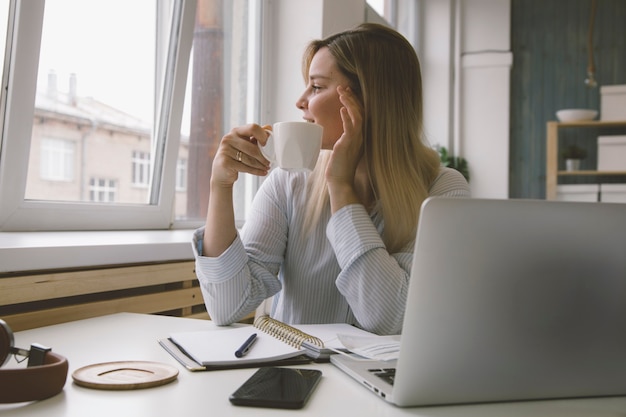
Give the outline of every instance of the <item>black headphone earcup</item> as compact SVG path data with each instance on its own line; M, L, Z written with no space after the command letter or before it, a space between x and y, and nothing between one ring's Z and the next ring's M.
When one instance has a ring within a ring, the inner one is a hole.
M0 319L0 366L3 366L7 362L10 357L11 349L13 347L14 341L13 334L6 322Z

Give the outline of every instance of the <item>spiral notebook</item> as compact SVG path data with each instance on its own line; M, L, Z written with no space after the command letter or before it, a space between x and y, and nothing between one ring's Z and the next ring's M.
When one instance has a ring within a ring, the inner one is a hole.
M167 339L159 340L159 344L188 369L193 371L236 368L275 364L281 365L308 362L312 360L321 361L327 360L334 350L344 348L337 338L337 334L356 336L370 336L374 334L345 323L288 325L265 315L255 318L254 325L245 325L237 327L220 327L208 322L208 330L172 333ZM239 359L234 353L253 333L257 333L257 340L247 354Z

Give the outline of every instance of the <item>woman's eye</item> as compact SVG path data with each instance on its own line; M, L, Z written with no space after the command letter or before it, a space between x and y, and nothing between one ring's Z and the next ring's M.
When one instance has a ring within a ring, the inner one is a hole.
M311 88L311 90L315 93L317 93L320 89L321 91L321 87L316 85L312 85Z

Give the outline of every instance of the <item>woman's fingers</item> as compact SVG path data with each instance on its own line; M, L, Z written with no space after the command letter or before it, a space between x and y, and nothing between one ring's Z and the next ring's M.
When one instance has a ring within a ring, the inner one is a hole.
M269 170L269 162L262 154L257 143L265 143L267 134L261 126L253 124L234 128L222 138L213 162L213 169L212 174L215 180L227 185L231 185L237 180L239 171L240 172L263 176L267 174Z
M338 142L340 147L344 147L352 153L354 158L360 158L363 140L362 135L362 115L361 105L359 101L349 88L338 87L339 98L343 106L340 111L342 120L344 133Z
M340 87L338 87L339 99L344 106L345 112L342 112L342 119L344 124L344 128L349 129L360 128L362 120L361 113L361 106L359 101L349 88Z
M333 147L331 159L326 171L326 180L335 185L342 184L349 187L353 186L355 172L363 153L363 141L361 125L362 112L360 102L350 89L338 86L337 91L341 102L343 106L340 110L340 114L343 126L343 133Z

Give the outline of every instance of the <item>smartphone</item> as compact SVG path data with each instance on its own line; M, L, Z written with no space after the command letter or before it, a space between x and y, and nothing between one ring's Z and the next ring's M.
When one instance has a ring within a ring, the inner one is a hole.
M321 378L322 372L318 370L276 367L261 367L229 397L230 403L241 406L298 409L303 407L311 395Z

